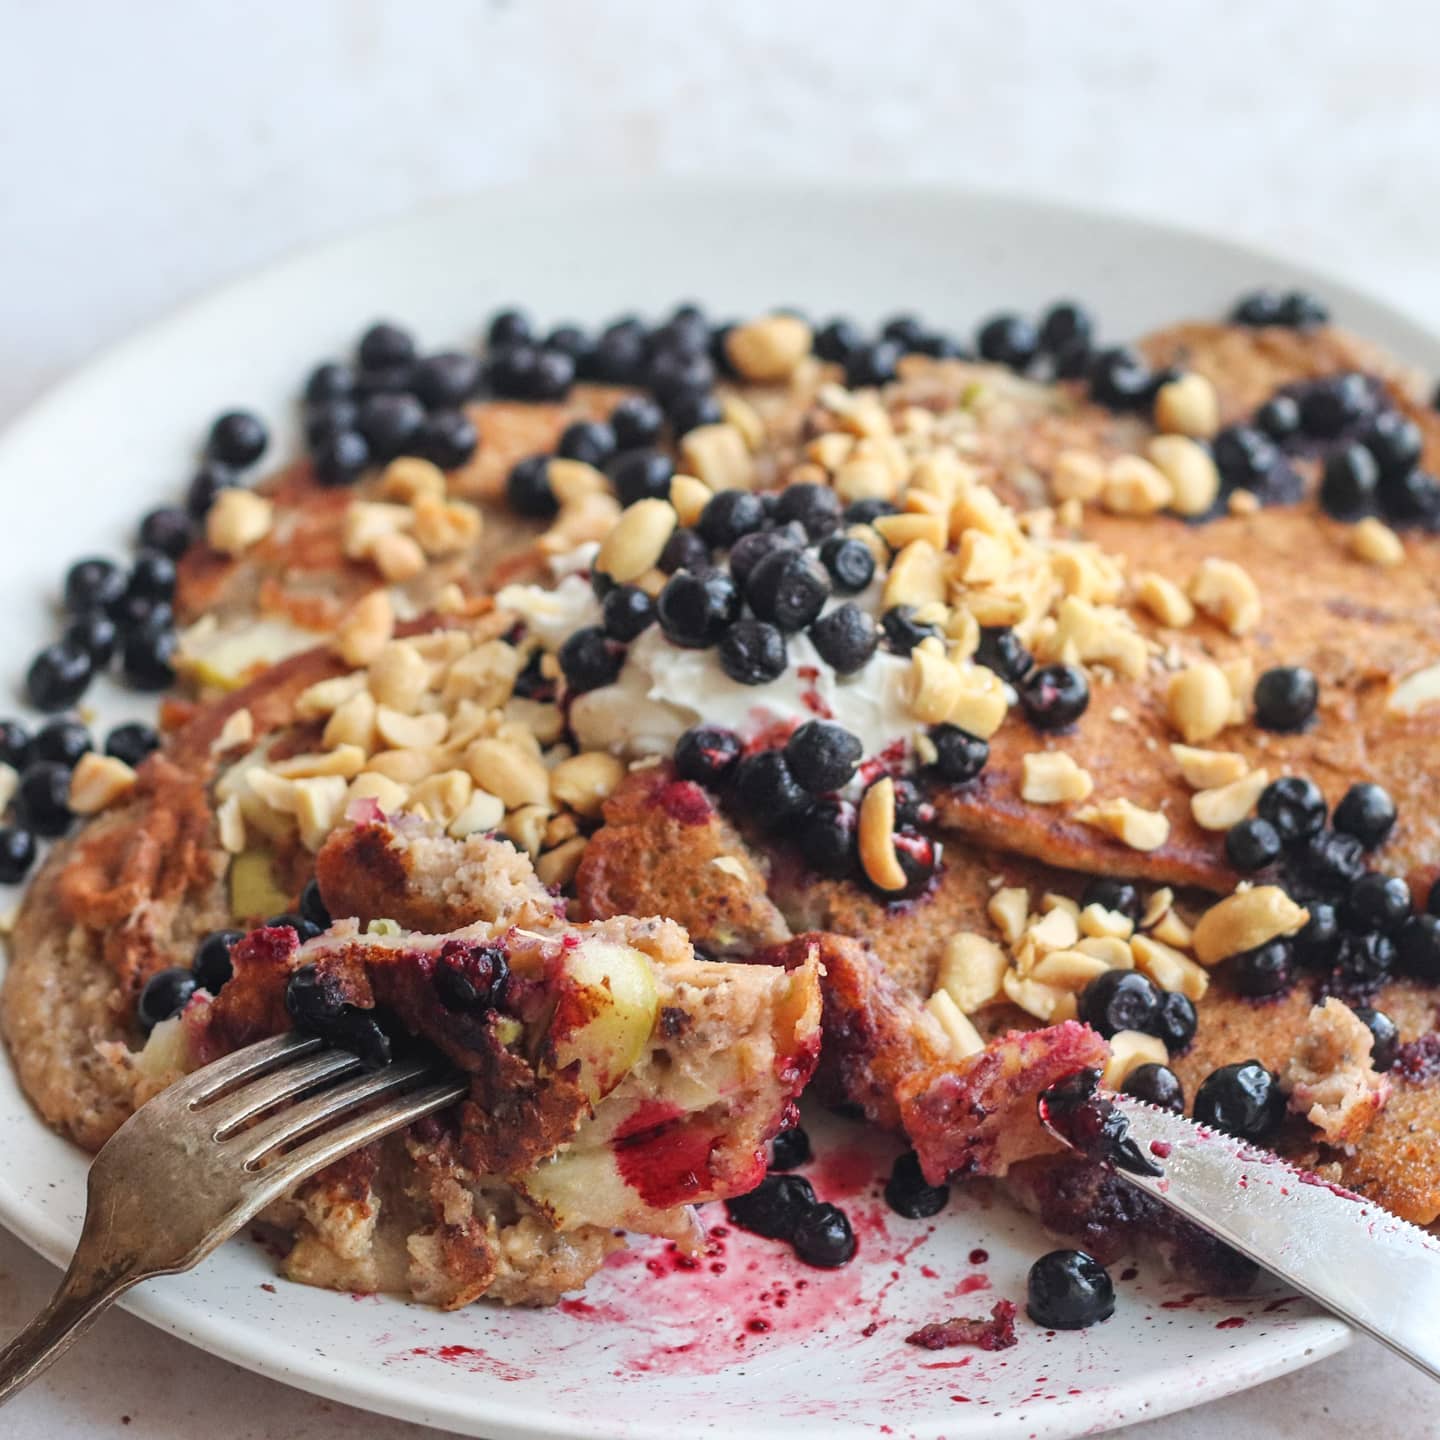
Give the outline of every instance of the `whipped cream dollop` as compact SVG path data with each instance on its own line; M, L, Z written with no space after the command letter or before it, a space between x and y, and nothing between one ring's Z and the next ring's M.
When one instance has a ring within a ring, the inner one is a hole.
M575 697L569 712L570 725L581 745L631 759L672 752L682 732L702 722L730 729L749 742L770 729L793 726L814 718L833 719L859 738L866 757L877 755L898 740L908 741L918 725L904 700L909 659L879 650L857 674L841 677L827 664L804 633L786 636L789 663L782 676L758 687L740 684L724 673L715 648L689 649L671 644L657 623L631 643L618 681ZM498 592L497 603L521 616L532 634L548 649L556 649L577 629L602 623L601 606L581 569L593 558L593 547L581 547L591 554L562 556L556 568L562 577L552 589L537 585L510 585ZM872 613L879 607L879 583L849 599ZM827 603L827 611L845 600L836 598Z

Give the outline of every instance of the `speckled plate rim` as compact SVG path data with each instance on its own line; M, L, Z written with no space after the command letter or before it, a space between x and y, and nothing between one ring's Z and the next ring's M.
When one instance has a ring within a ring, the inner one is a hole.
M192 455L185 424L234 402L256 406L292 445L295 381L321 352L339 349L372 314L395 314L437 344L462 340L488 308L519 296L553 316L592 321L623 309L653 309L693 293L722 313L788 301L863 317L912 306L942 323L969 324L991 309L1035 306L1063 291L1093 302L1115 339L1182 316L1216 314L1241 288L1260 283L1306 286L1322 292L1339 319L1415 365L1440 370L1440 339L1358 288L1248 246L1140 218L1012 195L934 187L668 182L515 185L445 204L291 256L219 289L99 356L33 403L0 436L0 484L12 504L11 534L38 538L0 576L0 602L15 621L0 645L0 664L14 677L49 622L45 597L63 557L78 549L80 531L96 546L119 544L138 510L162 499L154 475L182 475ZM181 1282L157 1282L127 1298L126 1308L174 1334L254 1370L377 1413L494 1436L599 1436L617 1433L603 1412L562 1417L491 1394L461 1404L418 1381L317 1356L264 1327L240 1328L206 1295L205 1268ZM1332 1354L1350 1340L1346 1326L1312 1312L1284 1332L1237 1340L1194 1361L1184 1383L1144 1367L1059 1413L1028 1417L1022 1429L936 1410L933 1423L953 1439L963 1434L1071 1436L1174 1411L1237 1391ZM0 1178L0 1222L52 1261L63 1262L76 1235L85 1158L45 1130L0 1066L0 1136L9 1160ZM58 497L83 506L75 533L50 544ZM795 1433L794 1422L776 1429L747 1413L744 1427L758 1437ZM873 1434L872 1420L825 1423L827 1434ZM138 711L111 692L96 701L108 718ZM670 1433L664 1416L624 1431L636 1437Z

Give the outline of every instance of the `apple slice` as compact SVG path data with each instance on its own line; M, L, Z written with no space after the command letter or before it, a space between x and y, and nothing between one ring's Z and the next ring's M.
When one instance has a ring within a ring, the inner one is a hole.
M578 1084L594 1107L623 1080L644 1052L655 1025L659 1006L658 990L649 957L632 947L599 938L588 938L566 953L562 994L554 1012L549 1035L557 1071L579 1062Z
M201 621L183 632L175 661L176 669L192 682L209 690L228 692L239 688L267 668L322 641L324 637L275 617L259 617L245 622L244 626L224 628Z
M231 914L238 921L255 921L267 916L285 912L290 906L290 896L280 888L274 878L272 853L267 849L253 848L244 851L234 857L229 870L229 889Z

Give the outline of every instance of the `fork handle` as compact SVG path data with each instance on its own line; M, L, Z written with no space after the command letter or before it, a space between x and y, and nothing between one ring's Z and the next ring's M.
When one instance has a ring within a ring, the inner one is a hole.
M130 1273L106 1274L72 1263L50 1303L0 1351L0 1406L5 1403L52 1364L126 1290L140 1277Z

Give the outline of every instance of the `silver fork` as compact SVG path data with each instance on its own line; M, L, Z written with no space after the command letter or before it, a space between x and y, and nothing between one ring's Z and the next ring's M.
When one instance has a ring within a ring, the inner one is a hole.
M346 1154L464 1097L469 1086L431 1062L410 1061L367 1072L353 1053L325 1047L320 1039L287 1033L240 1050L178 1081L139 1109L98 1152L89 1170L84 1228L69 1267L50 1304L0 1352L0 1405L51 1364L120 1295L144 1278L187 1271L292 1187Z

